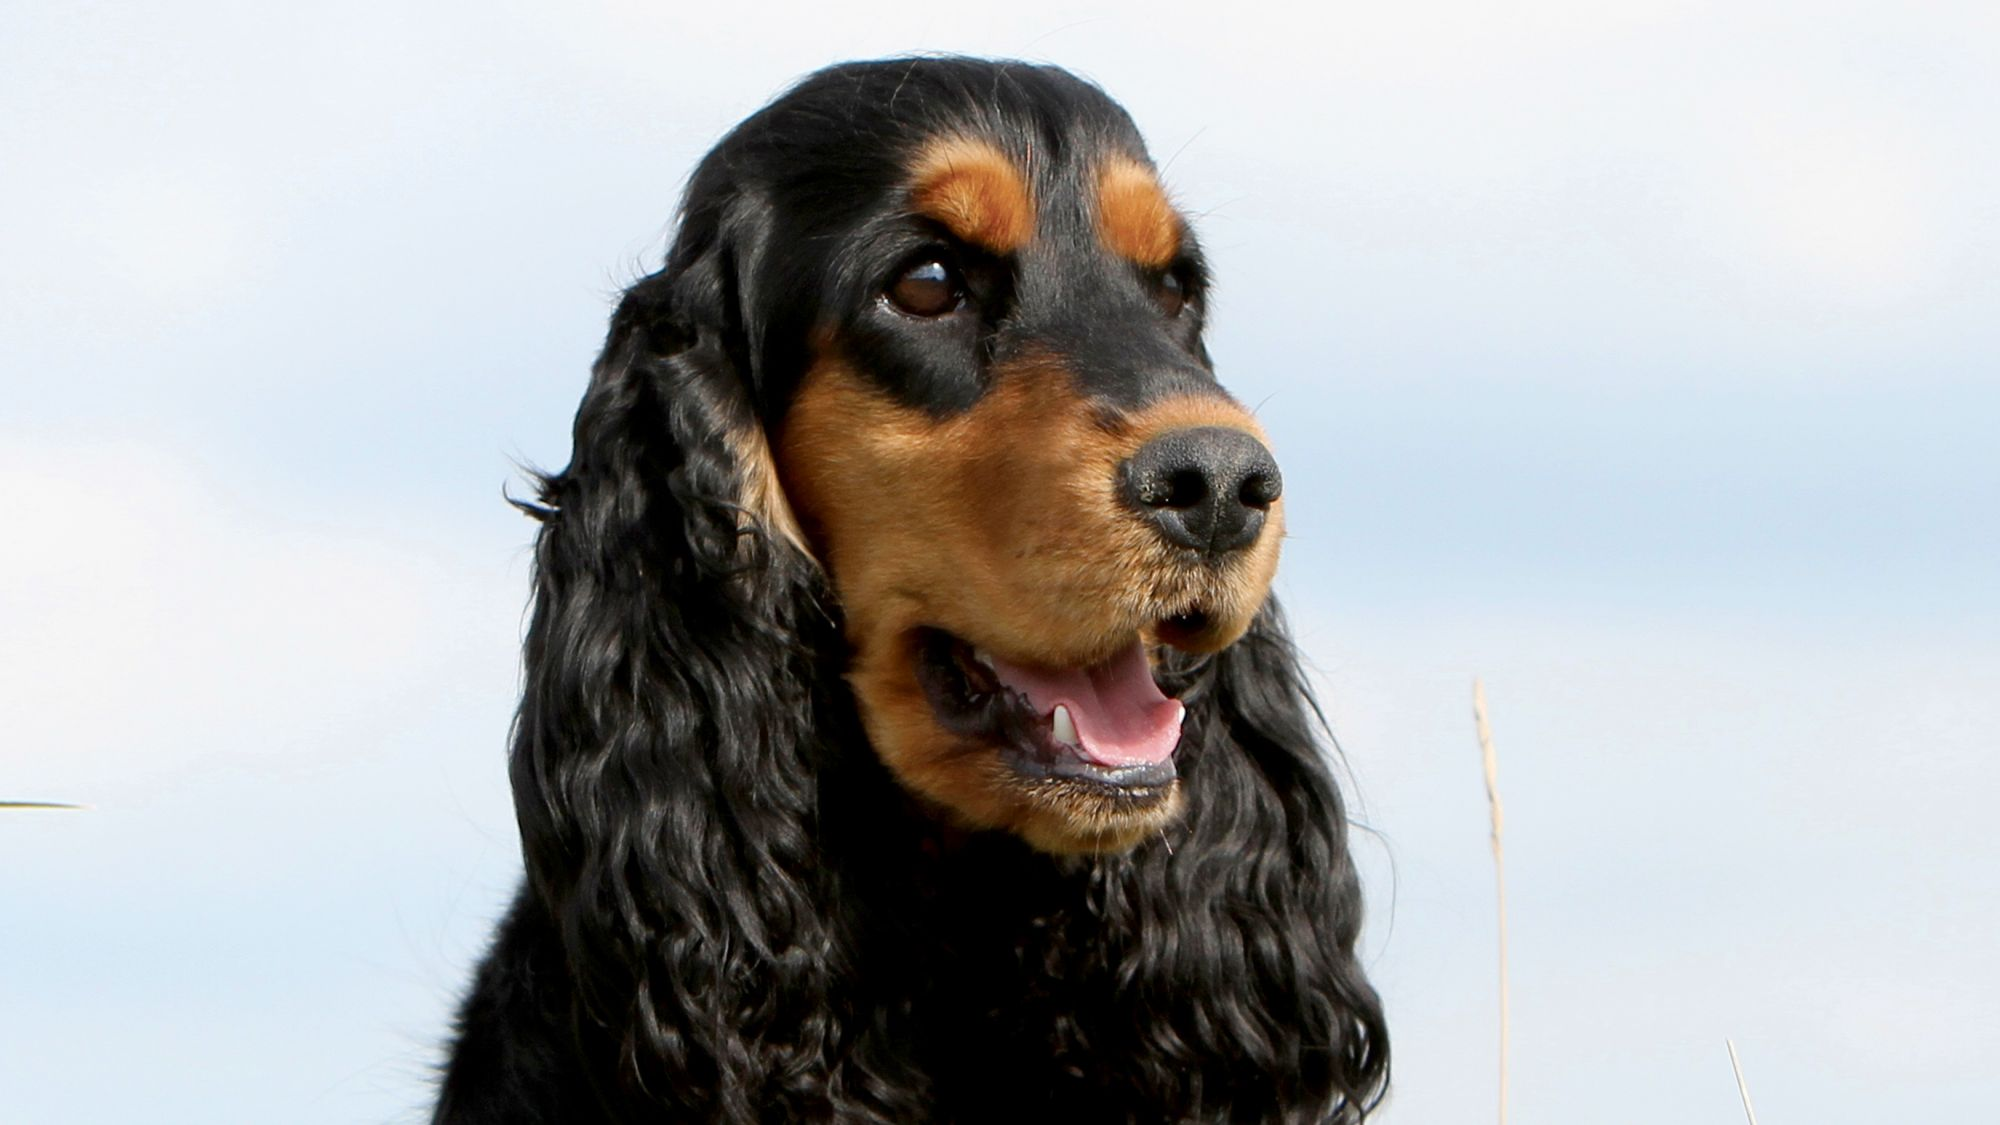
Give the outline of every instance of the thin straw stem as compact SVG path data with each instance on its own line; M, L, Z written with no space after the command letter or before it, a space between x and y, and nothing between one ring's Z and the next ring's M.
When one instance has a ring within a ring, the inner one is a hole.
M1725 1041L1740 1095L1749 1125L1756 1125L1756 1118L1733 1039L1725 1039Z
M1506 1125L1508 1100L1509 1012L1508 960L1505 871L1503 839L1504 811L1497 784L1497 761L1488 720L1483 682L1476 678L1474 686L1474 714L1482 758L1491 822L1491 844L1495 867L1498 979L1498 1124Z

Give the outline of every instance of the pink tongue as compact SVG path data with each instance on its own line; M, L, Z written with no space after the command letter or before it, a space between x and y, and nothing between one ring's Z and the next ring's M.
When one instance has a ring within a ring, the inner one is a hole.
M1178 745L1184 708L1177 700L1167 698L1154 683L1143 646L1136 638L1129 648L1099 666L1084 669L1039 670L993 658L994 671L1010 689L1025 694L1045 722L1059 703L1067 707L1076 727L1083 759L1102 766L1124 766L1157 763L1167 759Z

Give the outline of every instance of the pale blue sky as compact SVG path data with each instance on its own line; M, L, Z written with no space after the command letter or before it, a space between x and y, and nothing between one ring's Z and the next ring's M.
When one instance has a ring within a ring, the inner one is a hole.
M1220 276L1211 350L1272 431L1290 486L1292 535L1280 580L1318 670L1368 825L1371 966L1386 994L1398 1054L1389 1125L1490 1120L1493 1022L1491 882L1469 681L1486 676L1509 811L1517 1121L1665 1124L1740 1121L1722 1038L1735 1036L1765 1120L1983 1122L2000 1099L2000 851L1990 821L2000 790L2000 133L2000 21L1991 5L1541 2L1524 4L1007 6L1007 10L366 2L314 11L245 3L25 4L0 14L0 490L0 796L87 801L84 814L0 813L0 1096L9 1122L417 1121L449 1009L519 868L503 771L530 527L500 501L516 461L555 466L613 293L661 254L678 186L707 144L789 81L824 62L927 48L1035 57L1094 76L1130 108L1204 234Z

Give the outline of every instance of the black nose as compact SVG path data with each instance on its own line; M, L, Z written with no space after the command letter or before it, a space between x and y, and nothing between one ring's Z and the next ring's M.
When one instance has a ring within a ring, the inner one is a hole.
M1283 490L1277 463L1264 445L1248 433L1230 428L1209 426L1172 431L1148 442L1120 467L1120 492L1124 502L1152 522L1169 542L1212 555L1239 550L1254 542L1263 528L1266 512Z

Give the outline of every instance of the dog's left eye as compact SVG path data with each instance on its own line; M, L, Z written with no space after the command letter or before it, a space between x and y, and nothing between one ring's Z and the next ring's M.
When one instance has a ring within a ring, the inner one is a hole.
M1184 309L1187 299L1186 286L1178 272L1170 271L1161 276L1155 288L1155 299L1163 312L1169 319L1178 317Z
M958 275L942 261L931 259L911 266L903 271L888 288L885 295L900 311L914 316L932 318L942 316L959 308L965 297L964 285Z

